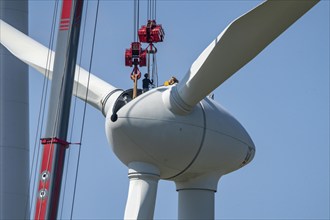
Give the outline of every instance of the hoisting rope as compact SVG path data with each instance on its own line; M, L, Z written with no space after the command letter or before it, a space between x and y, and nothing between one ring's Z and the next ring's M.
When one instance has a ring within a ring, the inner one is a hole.
M42 160L44 159L45 152L47 152L47 156L45 170L46 173L43 173L42 176L45 175L45 176L49 175L49 170L52 157L50 152L52 152L55 147L54 144L57 143L63 145L61 142L63 141L55 137L55 130L57 126L60 108L60 106L57 107L57 108L55 120L51 137L54 137L56 138L48 138L48 142L45 138L41 138L42 142L44 146L43 151L44 149L43 155L44 153ZM47 196L47 191L45 191L46 183L46 181L42 181L42 185L39 185L39 189L41 186L41 190L39 192L39 197L43 197ZM41 211L41 207L45 205L43 202L36 202L40 204L37 208L36 206L36 211L39 210L39 212L35 214L36 218L40 220ZM62 78L61 87L60 91L62 94L63 82L63 76ZM36 172L35 177L39 176ZM36 179L34 180L38 179L40 178L34 178ZM48 149L45 148L47 147Z
M138 41L137 33L139 26L139 0L134 0L134 14L133 23L134 21L133 26L133 34L134 38L133 41L136 42Z
M48 50L47 56L46 63L45 77L44 77L42 89L37 124L34 143L32 160L32 164L29 177L29 182L27 192L29 192L31 187L32 177L35 176L33 183L32 191L32 195L35 195L35 191L37 187L36 182L38 174L38 163L40 156L40 150L39 143L43 129L47 99L49 80L46 80L49 78L51 61L52 59L52 52L51 48L53 48L54 44L55 33L57 16L58 8L58 1L56 1L54 6L52 23L51 27L51 31L49 39ZM32 205L34 197L32 197L32 202L26 201L25 216L31 216Z
M156 0L148 0L147 5L147 19L150 20L156 20Z
M49 47L46 66L46 71L42 90L42 94L39 112L38 116L37 129L35 137L34 149L33 152L32 165L29 179L28 190L30 189L32 180L32 174L34 171L34 177L33 190L32 195L36 195L35 189L37 189L36 182L39 178L38 168L37 163L40 158L40 147L36 150L40 139L43 131L45 112L47 100L48 84L49 80L47 80L50 73L50 68L52 52L51 48L53 48L55 32L56 28L56 24L58 9L58 0L56 0L54 9L52 25L50 39L48 49ZM80 140L78 144L81 145L82 141L84 124L85 124L85 119L88 93L89 87L90 75L88 75L87 87L85 99L85 104L83 114L83 118L81 127ZM73 198L71 210L71 219L72 219L74 204L75 197L76 187L78 176L78 170L80 158L80 153L81 149L79 146L78 151L78 156L76 168L76 172L74 186ZM97 18L99 7L99 0L97 4L97 9L95 21L93 41L93 44L89 69L89 74L91 69L94 45L96 29ZM33 196L32 201L29 206L29 202L26 203L25 213L27 217L27 213L32 210L33 199L38 199ZM57 143L56 138L49 138L49 146L55 147L52 144ZM62 218L63 208L64 203L62 200L61 218ZM74 120L73 119L71 130L71 138L72 134ZM47 165L51 161L49 156L47 159ZM65 196L65 182L64 188L63 199ZM73 117L75 110L75 106L74 104ZM70 149L68 157L70 159ZM85 18L85 26L86 24L86 16ZM55 120L55 124L57 124L57 120ZM81 49L82 54L83 49ZM68 161L66 166L68 166ZM31 214L29 212L29 217ZM60 142L63 140L59 140ZM87 3L88 6L88 0ZM81 56L80 59L81 62ZM78 77L79 80L79 74Z
M62 106L58 105L56 111L55 118L52 130L50 137L46 138L41 138L42 143L44 146L44 150L43 155L44 153L42 160L44 159L45 151L48 153L47 157L45 169L49 174L49 175L53 175L48 169L50 168L51 160L53 159L51 155L51 152L53 152L55 148L55 144L60 144L60 147L67 147L68 143L67 144L66 140L62 140L56 137L55 132L56 134L56 129L58 126L60 113L60 109L62 109ZM39 197L46 196L47 192L45 192L46 186L46 181L42 181L41 189L39 192ZM40 219L41 212L41 208L46 204L39 202L39 206L37 208L36 206L36 211L39 210L39 213L36 213L35 215L37 219ZM64 84L64 73L61 80L60 93L59 97L62 97L62 95ZM66 71L65 67L68 65L64 64L62 72L66 72ZM68 37L67 40L67 44L69 40L69 38ZM69 35L69 31L67 34ZM67 58L66 61L64 62L67 62ZM60 104L61 102L57 103ZM48 149L45 148L47 147ZM40 189L40 184L39 187Z
M67 158L68 158L65 165L65 175L63 189L63 194L61 203L61 207L60 211L61 211L60 215L60 219L63 219L63 212L64 202L66 191L67 180L69 169L71 151L70 147L68 151ZM82 62L82 54L84 50L84 45L85 35L86 25L88 6L88 0L85 9L85 18L83 23L83 27L81 45L80 51L79 62L77 63L81 64ZM70 132L70 139L69 137L70 143L72 140L73 132L75 120L75 116L77 101L78 97L75 97L74 100L73 105L71 125ZM75 72L77 72L77 82L79 82L80 76L80 66L82 65L79 65L79 69ZM77 143L79 146L78 151L80 155L80 152L82 143L82 139L81 137L79 143ZM75 94L78 94L78 84L76 87ZM70 216L72 216L73 208L71 208L70 212ZM78 166L76 164L76 175L78 171ZM83 121L85 117L85 112L84 110L83 117ZM89 81L88 77L88 81L87 90L88 90ZM81 134L83 129L81 127ZM85 104L86 106L86 101Z
M89 89L90 77L92 66L93 56L94 52L95 40L97 23L98 19L99 7L99 0L97 0L97 4L96 11L94 26L92 43L91 54L88 72L88 76L86 93L84 101L84 107L82 124L80 138L80 143L82 143L83 136L84 130L85 119L87 104L87 100ZM78 156L76 170L75 180L74 184L73 199L72 203L70 219L72 220L75 200L76 188L79 170L80 159L81 151L81 146L78 151ZM86 19L85 22L86 24Z
M139 0L134 0L134 17L133 22L134 40L131 47L135 47L134 48L130 48L133 50L132 54L134 57L134 51L141 51L139 47L138 50L136 47L138 47L141 45L138 45L138 39L137 34L139 26ZM137 67L139 64L137 60L140 58L137 59L134 59L133 63L134 67L130 77L133 81L133 99L137 97L137 82L140 77L141 77L141 73Z
M151 78L152 82L153 82L152 87L158 86L158 72L156 58L157 48L151 43L149 43L149 45L147 48L147 59L148 61L147 66L147 70L148 78ZM151 21L155 22L156 20L156 0L148 0L147 5L147 16L148 22ZM152 55L152 62L150 62L150 58ZM150 66L152 66L151 71L150 73Z
M80 136L80 140L78 144L78 145L82 146L82 142L84 126L85 122L86 111L87 103L88 92L89 88L90 76L92 61L94 46L95 37L96 29L97 18L99 5L99 0L97 6L96 19L94 29L94 33L92 47L90 63L89 69L89 73L88 75L86 95L84 101L85 101L84 105L84 109L83 113L81 129ZM80 159L81 151L81 147L79 147L78 150L78 156L77 160L75 176L73 193L73 197L71 207L71 212L70 214L72 220L74 206L76 189L77 182L79 169ZM53 139L51 139L51 145L49 146L53 146ZM56 118L55 123L56 124L58 120ZM86 24L86 16L85 18L85 26ZM63 193L63 197L65 197L65 193ZM75 113L73 111L73 117ZM63 208L63 204L62 202L62 206ZM82 54L82 49L81 52ZM78 77L79 79L79 74ZM69 144L71 143L66 143Z
M137 95L137 80L141 77L141 73L138 67L147 66L147 72L143 81L142 85L143 89L142 91L144 92L148 91L150 86L155 87L154 81L158 87L158 77L156 59L156 55L157 49L153 43L162 42L165 34L162 26L156 23L156 0L147 0L147 8L147 24L139 28L139 0L134 0L134 15L133 24L134 40L131 44L131 48L125 50L125 66L133 67L130 77L134 81L133 92L133 100ZM146 49L142 49L141 43L147 43L148 45ZM150 72L151 65L152 67Z

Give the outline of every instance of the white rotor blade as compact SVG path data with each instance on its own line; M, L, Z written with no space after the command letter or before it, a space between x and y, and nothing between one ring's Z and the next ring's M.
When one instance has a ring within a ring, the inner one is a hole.
M54 61L55 53L49 49L0 19L0 43L9 50L12 54L50 79L52 79ZM87 91L88 79L90 76L87 97L87 102L101 111L105 114L104 107L105 98L111 93L118 90L108 83L91 74L87 71L77 65L76 67L74 87L72 94L85 101Z
M181 112L188 112L201 100L257 55L268 45L298 19L316 4L318 0L271 0L263 3L234 21L207 47L192 65L189 72L185 76L179 83L174 91L171 95L172 103L176 109L181 109Z

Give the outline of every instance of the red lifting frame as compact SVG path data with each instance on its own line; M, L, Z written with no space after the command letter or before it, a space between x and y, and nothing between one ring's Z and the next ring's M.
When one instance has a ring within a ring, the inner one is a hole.
M163 41L165 34L164 29L163 31L162 25L159 24L157 25L155 20L148 20L148 21L147 25L143 25L138 31L138 34L140 42L147 43L152 43L163 42Z
M145 66L146 66L146 55L147 51L146 50L142 50L140 42L132 42L131 44L131 48L125 50L125 66L130 66L130 67L139 65L140 67Z

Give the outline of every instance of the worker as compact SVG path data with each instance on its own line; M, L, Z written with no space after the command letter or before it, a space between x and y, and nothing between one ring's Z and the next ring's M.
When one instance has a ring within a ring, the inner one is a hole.
M166 81L165 80L164 86L167 86L172 85L179 82L176 78L177 77L172 76L170 80Z
M153 80L151 80L148 78L148 74L146 74L148 73L144 74L144 78L145 77L142 81L142 83L143 93L148 91L149 90L149 86L153 84Z

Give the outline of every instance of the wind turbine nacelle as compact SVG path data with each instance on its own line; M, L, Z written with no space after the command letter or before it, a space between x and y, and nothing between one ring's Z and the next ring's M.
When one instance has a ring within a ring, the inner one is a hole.
M190 113L186 115L177 115L170 111L165 100L173 87L159 87L141 95L129 102L118 110L115 120L111 119L113 115L112 109L109 110L106 117L106 134L114 152L121 161L127 165L132 162L137 161L152 164L159 168L160 172L160 178L178 181L202 176L209 173L213 173L219 177L222 175L236 170L250 162L254 156L255 148L251 139L240 123L212 99L206 98L196 105Z

